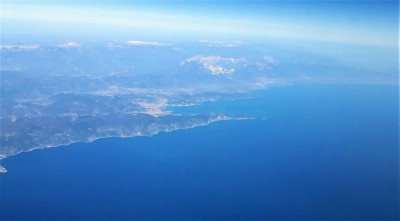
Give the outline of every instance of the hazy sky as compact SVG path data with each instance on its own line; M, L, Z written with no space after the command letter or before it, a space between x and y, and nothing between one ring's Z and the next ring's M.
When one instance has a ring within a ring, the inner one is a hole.
M338 42L370 44L394 47L398 47L398 1L392 1L289 1L182 1L83 1L16 1L2 1L1 9L2 31L2 41L8 41L12 39L25 40L31 38L46 38L55 37L69 39L78 37L96 39L120 40L125 39L148 38L154 40L173 40L194 39L227 40L266 39L270 38L283 39L316 40Z

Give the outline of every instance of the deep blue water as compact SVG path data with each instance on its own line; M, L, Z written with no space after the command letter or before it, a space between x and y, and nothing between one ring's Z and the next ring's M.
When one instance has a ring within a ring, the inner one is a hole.
M179 109L183 112L209 111L267 117L267 120L232 121L218 122L207 126L161 134L155 136L119 139L115 138L105 139L86 144L80 143L65 147L34 151L6 159L2 163L10 172L1 175L1 219L138 219L369 219L399 219L399 149L398 88L394 86L356 85L304 85L271 88L254 99L223 102L218 104L209 103L201 106Z

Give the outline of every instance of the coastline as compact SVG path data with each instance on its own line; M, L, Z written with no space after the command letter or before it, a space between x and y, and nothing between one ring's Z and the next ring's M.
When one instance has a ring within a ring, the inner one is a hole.
M63 147L74 144L79 143L89 143L93 142L97 140L109 138L122 138L143 137L151 137L158 134L162 132L173 132L173 131L189 129L202 126L206 126L218 121L235 120L252 120L255 118L234 118L228 117L224 115L219 115L213 119L209 119L209 121L203 124L199 124L193 125L186 127L172 129L168 128L169 129L156 131L154 133L150 134L136 134L126 135L122 134L119 136L112 136L96 137L92 137L86 140L82 141L76 141L64 144L50 146L34 147L25 151L22 151L9 155L0 154L0 174L8 172L6 168L1 165L1 160L5 159L9 157L18 155L18 154L30 152L36 150L51 148Z

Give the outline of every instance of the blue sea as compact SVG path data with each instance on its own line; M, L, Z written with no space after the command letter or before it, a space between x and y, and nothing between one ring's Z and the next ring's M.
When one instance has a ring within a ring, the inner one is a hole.
M103 139L90 143L78 143L63 147L38 150L5 159L2 164L9 172L1 175L0 220L19 219L35 220L42 219L106 219L231 219L306 220L313 219L394 220L399 219L399 99L397 86L379 85L350 85L305 85L273 87L264 91L257 92L258 96L253 98L203 104L199 106L174 108L174 111L182 113L211 112L255 117L255 120L221 121L205 126L159 134L152 137L112 138Z

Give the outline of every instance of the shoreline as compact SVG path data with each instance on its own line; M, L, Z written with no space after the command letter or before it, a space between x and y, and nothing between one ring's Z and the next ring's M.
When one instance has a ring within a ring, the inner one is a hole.
M28 150L15 153L11 155L6 155L0 154L0 174L3 174L8 172L6 168L1 165L1 161L4 159L24 153L27 153L35 150L39 150L51 148L64 147L74 144L81 143L91 143L98 140L110 138L123 138L144 137L151 137L161 133L161 132L165 132L167 133L176 131L181 130L189 129L197 127L206 126L216 122L222 121L235 120L253 120L256 118L234 118L223 115L223 117L218 117L215 119L205 124L194 125L190 127L183 128L179 128L172 130L158 131L152 134L148 135L142 134L138 135L126 136L109 136L93 138L90 139L85 141L79 141L73 142L66 144L62 144L53 146L37 147L32 148Z

